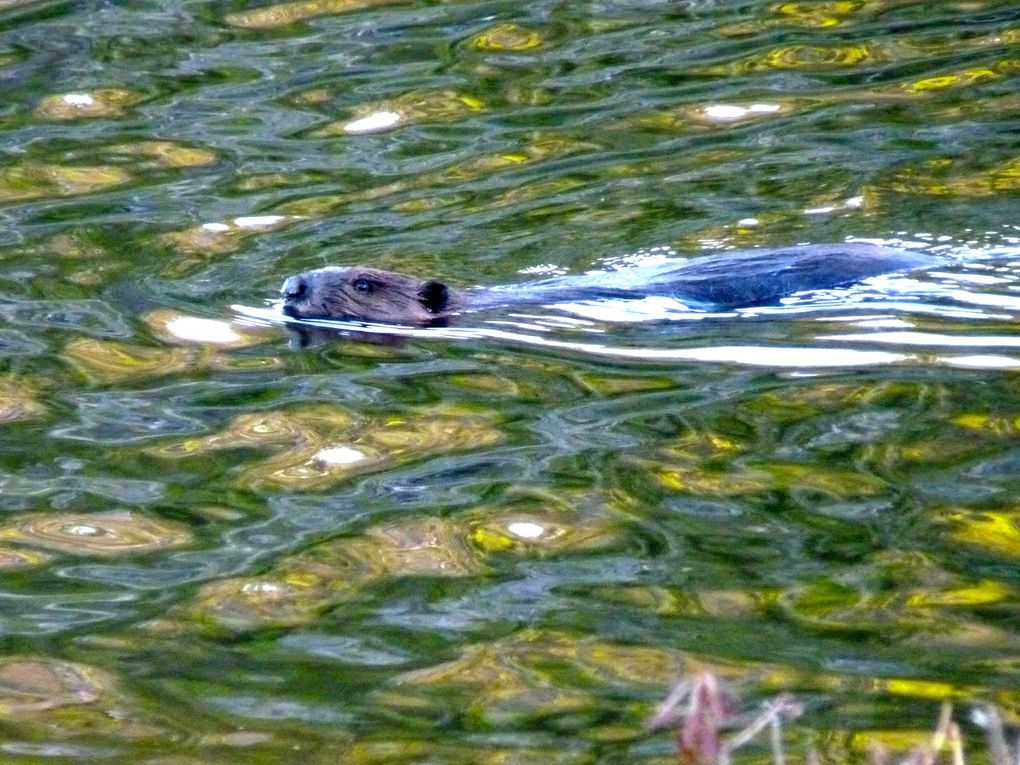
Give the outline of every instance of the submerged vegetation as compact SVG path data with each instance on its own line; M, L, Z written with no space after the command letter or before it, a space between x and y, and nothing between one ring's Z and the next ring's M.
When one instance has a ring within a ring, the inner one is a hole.
M696 675L683 678L673 688L646 724L647 732L672 731L678 762L682 765L729 765L737 759L739 750L767 741L773 765L784 765L792 759L812 765L824 765L827 761L815 744L810 744L803 755L792 758L788 750L792 723L804 715L804 707L789 695L780 695L766 702L758 713L739 712L732 696L723 689L720 680L709 670ZM942 703L935 726L928 736L914 735L916 742L905 751L894 751L878 738L866 739L864 749L836 755L836 762L858 761L876 765L939 765L964 765L975 760L996 765L1014 765L1020 757L1020 738L1007 732L1001 710L992 704L983 703L974 707L971 718L983 732L983 747L977 757L968 756L959 724L954 717L953 705L947 701Z

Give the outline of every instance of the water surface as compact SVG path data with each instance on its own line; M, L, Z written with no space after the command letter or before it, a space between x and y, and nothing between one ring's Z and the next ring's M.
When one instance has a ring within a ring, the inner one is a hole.
M869 734L900 743L928 727L942 698L1017 704L1018 404L1020 118L1020 10L1011 2L607 2L552 4L333 1L251 6L236 2L98 4L8 3L0 6L0 306L2 458L0 462L0 750L9 762L671 763L669 740L642 736L642 723L679 673L711 667L753 703L783 689L799 693L828 759L856 758ZM941 254L946 267L791 299L777 306L707 316L670 302L578 304L466 317L445 329L371 329L305 345L271 318L282 278L327 263L359 263L437 277L459 286L501 284L706 251L853 238Z

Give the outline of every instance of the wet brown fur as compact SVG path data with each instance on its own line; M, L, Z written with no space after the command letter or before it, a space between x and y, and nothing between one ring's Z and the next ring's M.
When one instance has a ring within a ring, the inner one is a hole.
M284 286L285 314L297 318L316 318L363 321L394 324L430 325L442 322L456 309L456 297L446 286L436 281L424 280L404 274L363 267L327 267L288 279Z

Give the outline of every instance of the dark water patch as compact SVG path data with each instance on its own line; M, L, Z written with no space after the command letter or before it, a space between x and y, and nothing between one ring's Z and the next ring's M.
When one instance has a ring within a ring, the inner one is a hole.
M148 393L122 394L104 392L75 396L70 400L79 413L81 423L54 429L53 434L57 437L110 445L134 443L164 436L181 435L202 431L205 427L202 421L191 415L177 413L164 402ZM189 397L185 392L184 399Z
M0 621L6 634L21 636L38 636L53 635L93 625L99 625L137 614L136 595L119 589L108 592L97 591L77 592L65 586L65 591L58 595L22 594L14 587L0 598L4 605L4 614Z
M0 476L0 481L5 497L4 504L12 509L21 509L32 501L36 501L47 496L55 508L76 503L84 495L93 495L116 502L138 505L150 504L163 498L166 486L160 481L147 481L123 478L97 478L75 475L83 465L77 464L61 472L41 477L39 469L21 474L8 474Z
M47 346L41 342L15 330L8 330L0 335L0 352L7 356L19 355L26 354L31 355L40 353L45 350Z
M71 330L98 337L128 337L132 333L127 323L116 311L99 301L39 301L24 303L0 305L0 313L8 322L17 326L39 330L49 329L62 330Z
M374 644L356 636L344 638L325 635L293 633L280 641L280 647L354 666L377 667L400 666L409 662L409 656L389 646Z

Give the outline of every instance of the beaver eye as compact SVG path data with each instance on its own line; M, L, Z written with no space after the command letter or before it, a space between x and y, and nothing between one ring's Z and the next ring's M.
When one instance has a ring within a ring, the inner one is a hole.
M371 283L367 279L359 278L354 281L353 285L356 290L363 293L367 293L371 291L372 287Z

